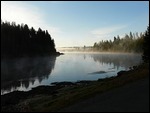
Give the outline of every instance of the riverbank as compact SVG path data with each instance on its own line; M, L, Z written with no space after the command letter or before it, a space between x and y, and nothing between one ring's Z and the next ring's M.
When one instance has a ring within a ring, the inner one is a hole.
M53 86L41 86L37 87L30 91L26 92L21 91L17 91L4 95L1 96L1 112L4 111L58 111L69 105L76 103L94 96L95 95L104 93L118 87L124 86L126 84L130 83L149 77L149 64L142 64L144 65L136 66L132 67L130 71L122 71L118 73L118 76L104 79L100 79L96 81L82 81L74 83L67 82L57 83L53 83Z

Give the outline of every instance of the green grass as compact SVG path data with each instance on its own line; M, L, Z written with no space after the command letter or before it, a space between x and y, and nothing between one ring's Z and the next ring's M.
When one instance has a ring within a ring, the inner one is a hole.
M59 90L58 89L59 93L57 96L46 95L42 95L34 97L31 99L29 99L29 106L32 112L33 111L57 111L65 107L74 103L90 97L94 96L94 95L102 93L115 88L118 87L120 87L125 84L133 82L137 80L142 79L146 77L149 77L149 64L143 64L139 66L137 66L139 67L135 70L129 72L117 77L106 78L106 79L100 81L96 81L89 84L85 86L84 85L78 86L66 87Z

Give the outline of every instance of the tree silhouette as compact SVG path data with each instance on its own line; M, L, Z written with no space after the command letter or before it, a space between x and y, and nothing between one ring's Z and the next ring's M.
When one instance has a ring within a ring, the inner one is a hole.
M149 54L149 26L148 26L144 36L144 40L143 49L143 56L142 57L144 62L149 62L149 57L150 59Z
M55 55L59 53L57 52L56 51L55 47L54 38L53 40L47 30L45 31L40 28L36 31L32 26L30 30L27 24L16 25L15 21L10 24L10 22L3 22L1 19L1 57L13 57L28 56L45 55Z

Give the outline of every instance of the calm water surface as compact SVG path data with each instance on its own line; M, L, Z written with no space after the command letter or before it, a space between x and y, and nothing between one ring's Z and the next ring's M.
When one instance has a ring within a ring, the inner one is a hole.
M8 59L1 59L1 95L7 93L17 90L23 91L27 91L32 89L34 87L41 85L51 85L49 84L53 82L66 81L70 81L75 82L81 80L96 80L100 78L104 78L114 76L121 70L129 70L129 67L136 65L137 65L142 62L141 61L141 55L139 54L124 54L98 53L65 53L65 55L62 55L58 57L38 57L30 58Z

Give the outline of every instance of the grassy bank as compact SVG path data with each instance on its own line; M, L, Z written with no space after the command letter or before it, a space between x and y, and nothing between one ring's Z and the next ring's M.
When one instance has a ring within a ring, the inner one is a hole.
M58 111L64 107L65 107L74 103L82 100L107 91L117 87L121 87L121 86L126 84L132 82L148 77L149 77L149 64L141 64L143 65L133 67L130 71L122 71L118 73L118 76L104 79L100 79L96 81L93 81L89 83L79 84L66 86L57 89L57 93L50 94L42 93L37 93L31 96L24 100L19 102L19 103L14 106L12 106L19 110L18 111ZM11 106L4 106L3 108L8 109L6 108ZM21 109L20 107L21 105Z

